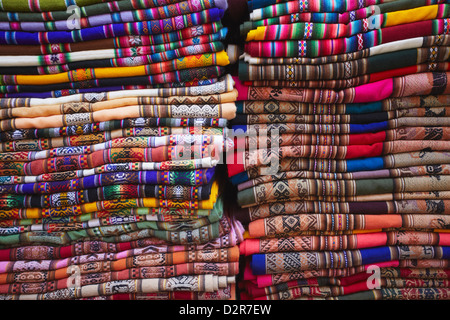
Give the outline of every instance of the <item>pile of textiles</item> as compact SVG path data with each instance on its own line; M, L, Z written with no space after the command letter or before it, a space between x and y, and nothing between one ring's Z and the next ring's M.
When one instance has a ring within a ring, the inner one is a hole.
M226 300L235 298L236 277L239 271L239 244L243 239L243 225L228 214L223 192L224 165L219 166L227 139L225 130L229 120L235 116L237 92L232 78L225 69L229 61L223 42L227 32L220 21L227 4L224 0L122 0L109 2L100 0L5 0L0 2L0 201L0 300L68 300L72 299L105 300Z
M236 214L246 229L240 248L245 260L243 279L239 284L242 299L269 300L324 300L450 299L450 235L448 231L450 219L450 134L449 11L448 1L311 0L307 1L253 0L248 2L250 20L240 26L246 42L239 64L237 115L231 122L235 137L234 151L227 154L228 175L238 191Z

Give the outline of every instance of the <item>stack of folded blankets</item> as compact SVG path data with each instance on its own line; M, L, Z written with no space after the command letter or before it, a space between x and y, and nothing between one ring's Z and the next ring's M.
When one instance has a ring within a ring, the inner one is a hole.
M226 300L235 298L236 277L239 271L239 247L244 231L240 222L230 216L224 203L222 154L227 144L226 128L228 121L235 116L237 92L232 78L225 69L229 61L223 41L228 30L220 22L227 5L225 0L121 0L117 1L93 0L2 0L0 4L0 246L0 300L62 300L75 299L122 300L209 299Z
M235 137L234 151L227 154L229 177L238 190L236 214L246 228L245 239L239 246L246 262L243 279L239 284L242 299L272 300L315 299L360 299L371 300L394 299L450 299L450 293L450 197L450 78L449 65L450 25L448 1L314 0L305 1L255 0L248 2L250 20L240 26L246 42L239 64L237 115L231 122Z

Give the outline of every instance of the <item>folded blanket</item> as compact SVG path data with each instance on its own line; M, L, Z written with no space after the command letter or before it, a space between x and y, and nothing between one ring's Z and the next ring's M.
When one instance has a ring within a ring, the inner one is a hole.
M425 287L423 288L382 288L378 290L370 290L362 292L355 293L343 296L330 297L329 300L367 300L365 301L374 300L395 300L399 301L414 300L414 301L421 300L448 300L450 290L446 288L433 288Z
M360 162L369 164L371 161L366 158L381 157L394 154L411 153L420 153L425 151L439 151L446 152L448 147L448 141L420 140L400 140L375 143L371 145L350 145L346 146L306 145L282 146L281 147L271 146L270 148L258 149L252 149L244 152L239 150L235 155L231 155L227 154L228 163L235 167L236 172L230 173L233 175L253 167L265 166L278 167L282 159L293 158L311 158L318 162L321 158L326 161L341 160L354 160L355 163Z
M311 201L290 201L276 202L264 204L247 208L242 208L236 211L236 215L242 223L248 224L252 221L280 215L301 214L312 214L316 213L325 214L358 214L362 213L376 215L387 215L391 214L396 215L418 215L422 214L433 215L444 215L450 212L449 202L445 199L423 200L403 200L383 201L349 202L340 201L335 203L331 202Z
M91 113L78 113L56 116L29 118L15 118L7 120L0 120L0 128L3 124L2 139L20 140L24 137L39 137L70 136L102 132L128 128L142 128L147 127L158 128L169 127L176 128L203 127L225 128L229 120L222 118L191 118L187 117L175 118L168 117L164 118L132 116L131 114L138 115L139 108L129 107L130 117L124 118L119 115L113 110L103 110ZM91 117L95 114L106 121L96 121ZM33 134L29 131L34 129L39 131ZM79 127L86 127L82 129Z
M84 170L73 170L39 174L37 180L55 180L55 181L68 179L77 177L78 176L83 176L101 173L119 171L142 171L155 170L159 171L170 170L193 170L198 169L213 168L219 163L218 159L207 157L208 158L185 160L181 160L158 162L131 162L111 163ZM10 168L10 169L5 168L2 172L5 174L6 179L9 181L9 175L32 176L34 175L19 168L14 169Z
M56 201L45 201L39 205L37 204L40 208L27 205L23 202L20 206L20 200L6 199L2 201L3 212L10 217L14 216L14 211L18 212L21 210L12 210L8 212L7 208L14 209L20 207L30 209L25 211L41 216L45 216L47 212L54 210L56 215L57 210L65 215L63 212L70 213L88 213L103 209L116 209L121 208L119 203L122 203L122 208L143 207L173 207L197 209L212 209L218 198L219 186L217 181L213 181L210 188L206 188L209 196L202 200L193 200L161 199L153 197L128 197L124 198L120 197L115 197L111 194L111 199L107 199L108 195L100 196L94 196L93 201L85 202L82 200L71 197L72 192L58 194L54 194ZM43 195L42 197L46 198L51 197L51 195ZM115 186L103 187L113 189ZM17 197L24 197L28 197L17 195ZM101 200L102 197L106 197L105 199ZM120 185L117 186L120 190ZM80 203L75 203L80 200ZM32 198L34 196L27 196Z
M413 108L411 105L410 108L404 109L398 109L394 111L374 112L364 114L327 114L313 115L303 114L263 113L247 115L245 114L237 114L234 118L230 119L230 124L234 125L236 124L240 125L244 124L248 125L270 123L294 123L317 124L343 124L347 123L354 124L364 124L373 123L395 119L406 118L443 117L448 117L450 113L450 108L446 107L429 107ZM10 115L14 116L14 108Z
M9 75L39 75L63 73L72 70L87 68L126 67L158 63L159 62L165 62L164 64L160 64L159 67L169 68L168 62L171 62L172 68L177 67L178 62L173 60L186 57L208 53L216 53L224 50L223 42L218 41L205 44L198 44L170 50L169 49L159 52L154 52L151 47L137 47L130 49L121 49L81 51L75 54L68 53L47 55L43 56L2 56L2 61L0 69L0 74ZM18 59L22 59L22 64L17 64ZM199 60L198 64L202 63Z
M36 288L40 285L35 286L38 293L32 294L28 293L26 289L26 285L21 289L18 290L21 295L20 300L65 300L78 299L82 297L88 297L113 294L117 292L138 293L155 293L163 291L191 291L214 292L220 288L224 288L231 283L235 283L235 276L218 276L210 274L205 275L196 275L165 278L141 279L132 279L112 281L95 284L89 284L82 286L68 286L67 281L60 281L50 282L48 287L44 285L40 290ZM6 294L13 291L8 289L3 293ZM39 297L42 295L46 297Z
M53 232L41 231L32 231L0 236L0 243L3 249L31 244L56 245L69 245L79 241L92 240L100 240L113 243L154 237L176 244L203 244L229 233L231 229L228 221L223 218L220 221L206 225L196 229L170 231L153 229L149 227L153 224L150 222L142 222L130 223L114 226L105 226L75 230Z
M133 300L150 301L172 300L181 301L207 301L214 300L219 301L232 300L236 300L236 284L232 283L223 288L219 288L218 290L212 292L178 291L147 293L126 293L120 294L102 295L86 298L76 298L75 300L86 301L84 300L115 301ZM21 295L1 295L7 300L21 300ZM39 299L47 300L47 298L41 295Z
M295 12L288 14L275 14L274 17L255 20L244 21L240 26L240 34L245 37L250 30L255 29L260 26L267 26L277 24L288 24L296 22L329 23L330 24L348 24L358 20L367 20L367 24L369 24L369 17L371 22L370 27L375 28L379 26L375 20L378 16L378 14L384 14L437 4L444 3L446 1L439 0L435 1L421 0L415 0L411 1L405 0L396 0L377 4L376 7L372 6L360 8L349 12L338 13L336 12L329 12L325 13L321 12ZM248 5L251 9L253 1L247 1ZM411 19L411 17L403 17L401 18ZM253 14L251 18L257 18ZM275 1L278 2L287 2L285 1Z
M87 102L92 103L123 98L138 97L160 97L189 96L193 96L195 97L205 95L219 94L232 91L233 90L234 82L231 75L227 74L222 77L219 82L210 85L187 87L177 87L156 89L134 90L123 91L123 90L107 92L93 92L82 94L77 94L64 97L42 99L36 98L4 99L0 99L0 104L5 107L20 106L24 107L27 106L49 105L69 103L80 102Z
M369 0L357 1L355 0L342 2L334 0L330 1L329 0L313 1L273 1L260 2L256 0L250 2L251 13L250 20L257 20L262 18L274 16L278 14L284 14L287 12L333 12L340 13L352 11L363 8L384 3L386 1L380 0ZM264 3L263 7L259 3Z
M84 28L108 24L126 22L135 22L145 20L155 20L166 19L177 16L187 15L207 9L214 8L227 9L227 2L222 0L208 0L190 1L170 1L171 3L165 5L159 2L158 7L154 7L155 3L147 2L132 3L131 1L117 1L105 3L100 3L63 11L56 11L53 7L50 14L35 12L3 12L0 15L0 21L6 21L0 24L0 30L39 32L46 31L62 30L69 31L75 28ZM73 22L73 14L79 15L79 21ZM8 22L18 22L13 25Z
M84 170L78 170L63 172L58 172L34 176L27 175L25 176L8 176L6 175L0 176L0 185L9 185L22 184L19 188L22 190L27 190L31 184L38 183L41 190L56 188L62 190L80 184L87 184L91 183L96 184L98 183L91 180L99 179L104 184L109 179L115 179L119 182L126 178L128 182L139 181L156 182L153 184L172 185L199 185L210 182L215 173L215 166L208 168L190 169L176 168L173 170L147 170L145 163L117 163ZM45 187L41 182L49 183Z
M45 150L51 148L54 142L56 147L60 144L68 146L72 146L84 145L82 141L86 141L86 145L109 140L114 137L122 137L155 136L160 137L169 135L199 134L203 134L224 135L224 129L227 124L226 119L216 118L210 118L200 119L194 124L188 119L179 122L179 126L158 126L153 122L140 118L135 119L128 119L96 123L63 127L39 129L24 129L0 132L0 141L10 141L2 145L2 150L6 150L13 151L13 149L24 150L43 149ZM42 142L43 147L36 146L38 142ZM167 123L167 125L176 124L176 121ZM152 125L151 127L145 127L145 124ZM29 139L40 139L31 141Z
M124 184L117 184L95 188L81 189L76 191L58 192L47 194L29 194L25 195L19 194L0 194L1 209L17 207L59 207L87 203L97 201L134 198L154 198L181 201L200 201L210 199L212 184L201 186L164 186L144 184L133 184L128 183Z
M437 279L447 279L448 267L446 261L435 259L413 259L409 260L400 260L346 268L321 269L313 270L296 271L291 273L279 273L264 275L252 275L248 265L245 266L245 275L246 281L251 281L259 288L284 284L291 281L307 280L309 283L318 281L318 277L328 282L327 278L336 283L349 284L353 283L371 276L374 272L369 269L375 266L379 268L381 274L390 274L394 277ZM412 265L416 262L416 265Z
M56 156L85 155L98 151L116 148L151 148L184 146L185 148L189 148L192 146L203 146L207 148L212 145L222 146L224 141L223 136L217 135L213 136L209 135L174 135L162 137L148 137L144 136L138 137L124 137L112 139L102 143L89 145L85 145L77 147L60 147L39 151L30 151L8 152L0 153L0 161L31 161L37 159L43 159Z
M209 199L211 194L211 184L202 186L165 186L142 184L128 184L118 184L101 187L77 190L77 191L58 192L47 194L29 194L25 195L19 194L1 194L0 199L1 203L0 208L4 209L16 207L57 207L80 204L97 201L120 199L137 198L155 198L180 201L188 200L189 201L199 201Z
M286 147L300 145L306 146L310 145L331 146L370 145L386 141L390 141L401 140L405 141L422 140L440 140L447 141L450 137L449 127L401 127L393 130L379 131L374 133L352 134L304 134L296 133L276 134L270 133L266 134L264 131L256 132L249 130L249 136L238 136L234 139L235 151L244 149L249 152L253 152L256 149L261 149L274 148L275 151L279 147ZM277 141L272 141L272 139L280 139Z
M129 77L125 74L121 74L120 69L132 68L134 71L141 72L134 68L145 68L145 66L131 67L119 67L115 71L119 73L109 78L107 74L102 74L107 78L89 79L83 79L83 77L91 78L93 75L90 68L76 74L76 79L63 78L74 72L70 71L66 74L57 74L62 76L62 78L56 79L56 83L42 84L28 84L15 86L11 85L4 86L0 86L0 91L8 93L3 97L13 97L17 98L22 97L33 97L38 98L43 96L33 94L39 93L45 97L49 95L49 91L61 91L67 90L70 92L74 89L87 94L92 93L91 88L102 88L97 90L104 93L112 89L103 89L109 87L115 87L115 90L124 90L123 83L128 83L132 86L142 86L156 89L161 85L168 85L161 88L168 88L172 87L171 83L177 83L181 87L186 87L188 83L192 83L196 86L208 85L217 82L209 79L216 79L225 75L226 70L224 66L218 66L214 65L210 66L185 69L168 72L164 74L160 73L151 75L131 76ZM55 76L53 75L40 75L35 77L46 76ZM105 71L107 68L99 68ZM16 96L14 93L20 93Z
M159 118L194 118L195 116L199 118L224 118L229 120L234 118L236 109L235 104L231 102L222 104L190 104L168 105L159 105L143 104L143 98L140 104L125 106L114 106L114 102L110 101L110 107L101 109L87 104L79 104L65 105L63 110L59 106L55 106L47 108L43 106L31 108L13 108L0 110L0 119L17 118L34 118L43 117L57 119L54 115L71 114L85 114L92 113L93 122L107 121L111 120L106 117L99 121L95 121L95 114L99 115L102 113L119 113L123 115L123 118L136 118L140 117ZM435 111L435 113L442 113L442 109ZM430 109L429 114L431 115L434 109ZM443 109L445 114L446 109Z
M119 184L126 181L130 183L138 183L139 181L150 184L171 185L203 185L209 183L214 178L216 167L206 169L190 170L164 170L160 171L152 170L141 170L136 167L129 168L125 165L112 165L101 168L96 168L80 171L71 171L66 174L51 174L39 176L0 176L0 182L2 190L14 190L15 193L46 193L52 190L68 191L74 188L85 188L89 186L109 185L115 183Z
M391 154L386 156L361 159L338 160L320 159L290 158L281 159L278 165L277 173L282 172L303 170L327 173L337 173L350 172L369 171L386 169L401 168L410 166L427 165L440 165L449 163L448 152L436 152L429 150L424 150L418 152L395 154ZM232 183L237 184L262 175L266 175L269 171L269 166L259 166L251 167L245 170L243 168L242 162L237 162L232 159L227 162L228 173L231 179Z
M96 40L115 37L119 37L131 35L158 35L161 40L165 38L170 37L171 42L193 37L196 33L197 28L201 30L203 24L208 24L221 20L225 11L216 7L187 15L182 15L173 17L166 19L143 21L126 23L116 23L81 29L77 29L70 31L54 31L30 33L25 31L0 31L0 44L40 45L40 44L63 43L71 43L75 42ZM164 36L161 34L168 34Z
M435 291L443 295L450 291L448 287L450 283L445 280L423 279L414 279L416 280L397 278L381 278L373 283L364 281L346 286L296 286L292 283L292 287L281 289L276 288L267 294L264 292L251 291L258 296L250 296L256 300L286 300L309 299L335 299L339 299L351 296L353 300L357 299L356 296L359 295L362 297L369 295L372 288L377 287L379 292L392 290L393 292L404 291L409 295L409 291L415 289L415 291L424 290L431 287ZM402 300L412 299L417 300L415 293L413 297L403 297ZM434 300L446 299L448 298L433 297ZM396 296L394 299L398 299Z
M359 18L362 17L366 17L372 14L372 6L375 5L379 8L381 13L385 12L396 11L409 8L413 8L417 6L424 6L443 2L443 0L407 0L360 2L352 1L342 4L335 1L315 1L309 7L309 4L305 4L303 8L303 12L312 13L316 12L321 13L332 13L337 11L330 9L338 5L341 9L336 12L341 12L340 16L349 18L355 16ZM284 6L295 5L293 4L288 4L286 0L248 0L248 7L250 11L279 4Z
M307 200L309 196L324 197L330 196L343 197L396 193L445 191L449 188L448 187L450 176L440 176L439 180L433 177L421 176L416 177L373 179L349 180L326 180L302 179L280 180L272 182L260 184L253 187L238 192L237 197L238 204L243 207L255 205L270 202L296 199Z
M278 137L282 134L331 135L345 135L349 134L357 136L358 135L379 135L383 132L393 134L397 131L401 133L403 128L405 133L409 130L412 135L413 129L406 129L416 127L426 127L425 133L432 137L443 136L444 128L448 126L448 118L414 117L408 117L370 123L329 124L297 123L282 122L278 123L266 123L247 125L233 125L231 132L235 137L239 138L248 136L250 138L257 139L263 141L270 137ZM270 145L276 146L276 140L270 143ZM417 133L421 130L418 129Z
M105 271L100 266L95 272L92 265L91 270L86 267L82 269L80 265L79 285L83 285L113 281L132 279L167 278L176 276L201 275L212 274L218 276L237 276L239 271L237 262L222 263L196 262L191 262L169 266L143 267L129 267L125 269L117 271ZM46 279L46 282L55 281L68 281L72 273L70 272L76 267L72 265L68 267L59 269L54 271L47 271L17 272L4 274L0 275L0 282L3 284L11 284L15 283L23 285L36 282L36 279ZM215 270L210 270L212 268Z
M354 52L399 40L436 35L443 35L448 33L448 18L443 19L436 19L416 22L411 24L388 27L382 29L369 31L365 33L360 33L354 36L344 38L315 40L300 40L250 41L245 44L245 51L250 55L256 57L270 57L274 58L283 57L307 57L311 58L329 55L333 55Z
M196 229L216 223L220 220L221 217L210 215L203 217L180 220L176 222L156 222L153 215L125 216L116 216L112 215L108 217L91 219L89 214L78 216L74 219L79 221L48 223L38 223L38 221L25 221L11 224L8 222L9 226L0 228L0 231L3 236L32 232L49 232L47 233L82 231L87 229L100 228L100 229L115 226L121 226L127 228L131 225L146 226L146 228L162 232L187 231L192 229Z
M433 64L434 63L416 65L400 68L367 74L362 74L364 75L344 79L330 80L267 80L245 81L243 84L258 87L282 87L299 88L343 90L392 78L393 77L397 77L423 73L430 72L438 72L442 71L444 72L448 70L448 62L443 63ZM11 93L7 97L13 97ZM286 68L289 69L290 65Z
M241 60L251 65L283 65L287 64L302 65L319 65L331 63L337 63L348 62L360 59L374 57L380 55L394 54L400 51L406 54L411 54L415 51L418 56L429 56L431 50L440 50L441 46L445 47L449 45L450 41L449 35L439 35L437 36L432 36L416 38L409 38L404 40L400 40L380 45L375 47L364 49L360 51L350 53L333 55L329 55L313 58L302 57L290 58L286 57L274 58L269 58L253 57L246 53L241 56Z
M396 11L377 15L369 18L369 20L365 19L352 21L347 24L319 23L305 22L296 22L288 24L277 24L257 27L257 28L248 32L246 39L248 41L300 40L307 39L315 40L322 39L334 39L348 37L367 32L372 29L380 29L395 26L410 24L421 21L445 18L449 16L449 6L445 4L431 5L405 10Z
M239 64L239 77L241 81L266 80L306 81L317 80L325 81L330 80L350 79L355 77L373 74L377 75L382 72L398 70L404 68L414 69L413 67L417 68L418 72L427 72L427 70L421 71L420 66L427 65L429 70L432 63L436 70L446 71L446 62L449 58L449 54L448 47L439 47L428 51L428 55L421 56L417 56L418 51L413 49L409 50L403 50L392 53L388 53L344 62L336 62L324 64L294 64L272 65L262 65L248 64L242 61Z
M160 253L138 252L143 250L131 250L122 252L118 254L94 254L86 256L80 255L65 259L49 260L42 260L36 263L35 271L50 271L54 274L63 275L69 271L70 267L78 267L81 274L96 273L104 271L120 271L132 268L152 267L161 266L171 266L196 263L216 263L237 262L239 257L237 245L227 248L209 249L194 251L181 251L170 253ZM18 261L7 261L1 262L1 272L0 277L4 280L10 272L31 272L30 267L34 261ZM91 267L88 266L92 263Z
M193 135L203 135L214 136L218 135L225 136L224 128L220 128L215 126L209 127L169 127L117 129L110 131L106 131L94 133L89 133L85 135L74 135L58 137L45 138L27 139L26 137L31 129L23 130L17 130L16 134L12 133L11 137L15 137L19 138L21 133L24 139L13 140L9 142L0 145L1 152L28 151L33 151L48 150L53 148L74 146L86 146L106 142L118 138L147 136L148 137L166 137L173 136L176 140L176 136ZM9 136L11 132L7 132L3 136ZM49 132L49 129L43 131Z
M143 162L147 161L154 162L159 162L177 160L183 160L200 159L208 157L219 157L223 149L220 141L218 145L213 144L199 145L183 145L152 147L137 146L133 147L126 147L126 141L123 147L109 148L104 144L100 144L98 150L88 147L77 147L57 148L52 150L24 152L2 153L2 163L0 167L11 168L15 165L25 170L29 166L32 168L45 164L49 164L49 172L64 171L82 169L87 169L109 163L120 162ZM215 136L221 140L222 136ZM29 173L33 174L33 168ZM40 172L38 168L36 172Z
M23 260L22 266L26 265L29 261L45 260L50 261L60 260L84 255L88 256L102 253L104 254L125 252L129 250L135 250L136 254L147 253L155 253L188 251L192 250L196 251L201 250L227 248L235 246L240 242L239 235L240 230L232 229L230 233L223 235L204 244L195 244L175 245L169 242L153 237L145 238L133 241L112 243L99 240L88 240L64 246L57 245L53 246L39 245L26 245L4 249L0 250L0 261L8 261L9 264L15 261ZM16 268L6 267L5 272L26 272L31 270L23 269L16 264ZM101 270L93 270L93 272L98 272Z
M380 101L385 99L414 96L439 95L445 95L447 90L447 73L425 73L415 74L391 78L364 85L338 91L330 89L289 88L271 87L251 87L244 86L238 81L235 82L235 86L239 93L238 100L270 100L289 101L293 102L331 104L350 103L366 103Z
M178 49L187 46L193 46L218 41L224 40L227 34L228 29L224 27L220 21L209 24L205 24L196 28L195 32L189 38L183 39L179 39L179 37L172 33L159 35L134 35L95 40L70 43L57 43L29 45L22 45L16 44L9 46L0 46L0 55L4 56L22 55L25 51L31 55L55 55L64 54L64 57L70 56L75 57L81 54L80 52L93 51L112 50L116 49L117 54L124 54L130 51L138 53L141 47L150 47L153 53L161 52ZM51 56L47 60L51 60Z
M374 230L428 230L432 232L441 229L446 229L449 221L448 217L444 215L412 214L386 214L351 214L302 214L292 215L282 215L256 220L251 222L248 227L250 237L258 238L263 237L286 237L292 235L302 235L303 232L318 231L346 231L353 230L358 231L365 230L369 231ZM445 234L440 245L449 246L448 245ZM373 247L378 246L374 244Z
M249 239L245 239L239 246L241 254L247 256L259 253L300 251L331 251L349 249L357 249L381 246L404 245L432 245L447 246L449 238L448 233L442 232L411 231L404 230L400 231L393 231L375 232L345 235L328 236L294 235L290 236L286 235L281 235L273 238Z
M350 115L379 113L397 110L405 112L409 108L432 108L443 107L450 103L450 95L427 95L423 96L413 96L383 99L384 100L367 103L331 104L325 104L303 103L290 101L270 100L252 100L236 101L237 115L244 114L252 115L267 114L280 114L323 115L346 114Z
M298 178L313 179L327 179L332 180L339 179L346 180L373 179L386 178L405 177L426 176L426 175L435 177L436 179L440 179L440 176L449 174L450 165L445 164L443 165L417 166L392 169L343 173L324 173L312 171L294 171L280 172L273 175L262 175L255 178L239 184L237 186L238 191L240 191L263 183L274 182L281 180Z
M450 247L446 246L427 246L383 246L371 248L336 251L331 252L327 251L293 252L278 253L256 254L252 255L251 267L254 274L268 274L301 270L310 270L324 268L337 268L352 267L367 264L398 260L421 259L447 259Z
M66 73L43 75L16 75L11 80L9 76L2 76L3 81L0 82L3 85L29 85L38 84L42 85L96 79L120 77L136 77L146 75L153 75L192 68L208 67L213 65L220 66L225 66L229 64L228 55L224 50L220 52L187 56L182 58L158 63L153 63L150 59L148 64L146 60L150 57L147 55L142 57L142 59L135 57L136 62L135 66L121 66L120 63L116 66L115 64L109 67L102 66L91 68L70 70Z
M68 8L67 2L63 0L39 0L31 2L31 3L26 0L3 0L0 7L2 11L34 12L65 10ZM70 2L74 5L81 7L91 5L103 2L103 0L77 0Z
M212 70L207 68L209 72L212 71L211 78L207 79L196 78L189 81L149 84L156 78L146 79L143 77L135 77L125 78L131 85L119 85L124 78L113 78L97 80L88 80L81 82L75 82L55 84L43 86L37 85L25 85L17 86L15 89L11 86L3 86L2 88L11 93L1 93L0 98L11 98L15 99L30 98L42 99L57 98L72 96L90 94L96 94L100 93L105 94L112 92L123 91L143 90L156 89L164 89L172 87L180 87L205 86L217 83L219 75L216 70ZM100 81L103 86L92 87ZM218 72L222 75L222 70ZM189 80L190 76L184 80ZM197 68L196 72L201 71ZM202 72L206 71L204 68Z
M78 190L89 189L95 187L112 185L129 184L159 185L176 186L197 186L210 184L215 173L215 167L208 169L185 171L181 170L173 171L130 171L112 172L94 175L88 175L81 178L74 179L70 179L70 174L67 180L30 183L20 183L20 180L33 180L33 177L29 178L22 176L22 179L6 178L8 176L2 176L2 184L0 187L0 193L31 194L38 194L73 191ZM8 180L16 184L6 184Z
M105 210L82 214L77 216L30 219L18 219L2 220L0 223L2 230L5 234L29 231L38 231L59 232L98 227L140 222L152 222L151 228L169 231L173 231L177 228L184 229L195 226L199 227L216 222L223 216L223 212L219 212L212 210L208 210L198 211L194 214L188 215L180 215L185 212L172 210L165 213L153 209L155 208L126 208L122 209ZM16 228L20 226L24 226L24 228ZM154 212L160 212L155 215Z
M152 214L150 208L135 209L128 208L124 209L106 210L69 217L44 218L36 219L13 219L0 221L1 231L4 234L11 234L32 231L46 231L50 232L69 231L91 228L141 222L148 222L149 228L169 231L184 230L192 228L198 228L213 223L218 222L223 216L223 211L211 210L207 216L185 216L165 214L157 215Z

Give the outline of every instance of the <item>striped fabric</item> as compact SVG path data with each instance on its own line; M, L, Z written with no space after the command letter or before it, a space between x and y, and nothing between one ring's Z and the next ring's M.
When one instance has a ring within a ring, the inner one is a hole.
M232 152L227 153L228 176L237 191L235 213L246 229L240 249L245 264L240 293L240 299L265 301L270 300L446 300L449 296L447 254L450 247L447 219L449 191L448 176L449 129L447 65L448 14L445 1L397 1L393 2L248 0L249 15L239 28L245 41L235 80L238 92L237 115L230 121L235 144Z
M227 125L235 117L237 92L227 67L230 63L225 42L229 30L221 22L229 3L222 0L130 0L108 1L90 0L68 1L59 0L13 1L0 1L0 150L0 300L235 300L240 254L238 245L243 241L244 227L230 212L224 188L223 154L229 144Z

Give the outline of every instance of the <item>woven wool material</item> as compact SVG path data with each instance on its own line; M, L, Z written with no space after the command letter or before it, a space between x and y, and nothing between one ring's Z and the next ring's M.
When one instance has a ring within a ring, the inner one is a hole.
M313 171L288 171L281 173L281 172L274 175L262 175L239 184L237 186L238 191L240 191L263 183L279 181L285 179L303 178L308 179L327 179L331 180L336 179L348 180L371 179L405 177L411 177L433 175L438 179L440 175L448 175L450 167L447 163L442 165L428 166L415 166L405 167L398 169L391 169L367 171L361 171L350 173L324 173Z
M68 53L54 54L42 56L2 56L2 60L1 64L6 67L0 67L2 74L27 74L31 75L36 74L57 73L80 68L76 66L83 65L86 69L91 64L98 63L97 67L104 65L108 66L105 61L110 59L109 66L126 66L155 63L160 62L167 62L178 58L208 53L216 53L222 51L224 47L221 41L217 41L205 44L198 44L170 50L165 49L160 52L155 51L152 46L146 47L141 46L128 49L94 50L77 52L77 54ZM15 73L10 66L20 66ZM17 64L17 59L22 59L22 64ZM135 64L131 64L133 59L136 59ZM36 67L40 65L44 67Z
M318 251L304 252L273 253L261 254L256 254L252 256L252 266L254 274L267 274L300 270L307 270L323 268L338 268L353 267L373 263L408 259L446 259L449 249L445 246L408 246L404 247L398 246L383 246L371 248L363 249L346 250L331 252L327 251L323 252ZM403 252L408 252L408 254L403 254ZM345 260L344 256L348 257Z
M196 96L218 94L232 91L233 89L234 82L231 76L227 74L222 77L219 82L203 86L190 86L155 89L131 90L125 91L121 90L106 92L87 92L83 94L75 94L62 97L40 98L30 98L29 96L18 99L0 99L0 103L3 107L20 106L26 106L49 105L76 102L88 102L92 103L109 100L131 97L163 97L186 96Z
M357 115L372 114L387 111L402 110L406 113L408 108L418 108L422 107L427 108L444 107L450 100L450 95L433 95L431 96L414 96L395 98L390 98L369 103L341 104L324 104L300 103L291 101L269 100L251 101L253 100L241 101L236 101L237 114L246 114L250 115L265 114L279 114L326 115L342 114Z
M436 19L412 23L407 26L403 25L394 26L371 31L353 36L344 38L317 40L300 40L296 41L288 40L284 41L280 40L268 42L264 41L252 41L245 44L245 51L252 56L259 57L307 57L311 58L323 56L355 52L361 50L396 41L412 38L430 36L444 34L448 34L448 18L443 19Z
M212 8L197 13L193 13L187 16L179 16L161 20L142 21L133 23L112 24L70 31L54 31L30 33L23 31L0 31L0 44L11 44L34 45L57 43L71 43L83 41L88 41L134 35L134 34L147 36L152 35L159 39L170 38L171 42L191 37L202 33L202 25L219 21L222 17L224 12L222 9Z
M254 40L261 41L297 39L299 40L308 39L314 40L319 39L333 39L352 36L357 34L366 32L370 30L366 20L356 20L348 24L314 23L297 23L262 26L250 31L247 35L246 41L250 41ZM375 16L374 22L381 28L411 23L428 20L445 18L449 16L448 12L449 8L445 3L440 5L428 6L402 11L397 11Z
M420 152L418 158L416 152L411 153L406 153L394 154L381 157L374 157L362 159L339 160L317 159L293 158L288 158L280 159L279 166L279 172L295 171L300 170L317 171L317 172L334 174L334 173L370 171L386 169L399 168L410 166L427 165L435 166L449 163L448 152ZM229 167L229 174L232 182L237 183L241 182L264 175L263 167L259 166L251 167L244 171L241 165L236 162L230 162Z
M167 230L153 229L155 223L151 221L139 222L89 228L78 230L55 230L55 232L29 231L27 232L4 235L0 238L2 249L6 249L20 245L37 243L51 245L69 245L79 241L88 240L97 237L101 234L107 234L107 236L102 236L102 241L111 243L143 239L150 237L154 237L175 244L204 244L224 235L229 233L231 229L230 223L225 216L217 222L208 224L199 228L192 228L188 230ZM48 209L33 211L29 209L15 212L15 210L10 210L5 213L11 217L2 216L7 219L16 219L17 217L35 219L36 218L47 216ZM154 210L154 214L158 214L168 210L167 206L161 210ZM59 213L58 216L64 216L64 214ZM220 207L220 201L216 204ZM144 207L151 207L148 204ZM98 211L98 208L91 211ZM16 217L12 216L16 213Z
M378 16L374 14L371 7L366 8L362 8L349 12L340 13L332 12L327 12L326 14L314 12L298 12L289 14L279 15L269 18L265 18L258 20L245 21L240 26L240 34L245 37L248 33L248 32L261 26L267 26L279 24L289 24L299 22L319 23L338 24L349 24L359 20L366 20L367 28L382 26L375 23ZM426 12L426 6L436 5L445 3L445 1L438 0L436 1L430 1L426 0L416 1L398 0L400 1L381 3L376 5L376 7L383 16L389 15L401 11L405 12L411 9L418 11L425 9ZM400 14L405 21L409 21L414 18L408 17L403 14ZM248 1L249 6L253 1Z
M64 54L74 56L80 55L79 52L88 51L95 51L111 49L116 49L118 53L123 54L129 51L133 52L133 50L138 51L140 47L147 47L154 52L162 52L188 46L198 45L223 40L226 36L228 31L220 21L209 24L204 24L196 28L196 31L192 33L190 37L183 39L179 39L180 35L172 33L151 36L138 35L134 35L96 40L71 43L59 43L32 45L24 45L0 46L0 55L23 55L24 52L34 55L51 55Z
M385 99L414 96L439 95L447 95L447 73L421 73L391 78L379 81L369 84L343 90L323 89L325 90L302 88L247 87L237 82L236 88L239 93L238 100L270 100L289 101L307 103L336 104L345 103L366 103L380 101Z
M138 77L138 76L167 73L173 71L194 68L206 67L211 65L226 66L229 62L228 57L225 51L219 51L221 52L189 56L153 64L147 64L143 62L142 66L138 65L134 67L122 67L98 68L78 69L65 73L50 75L16 75L13 80L8 76L2 76L3 80L1 85L10 85L14 84L19 85L21 84L26 85L38 84L42 85L76 81L82 81L94 79L122 77Z

